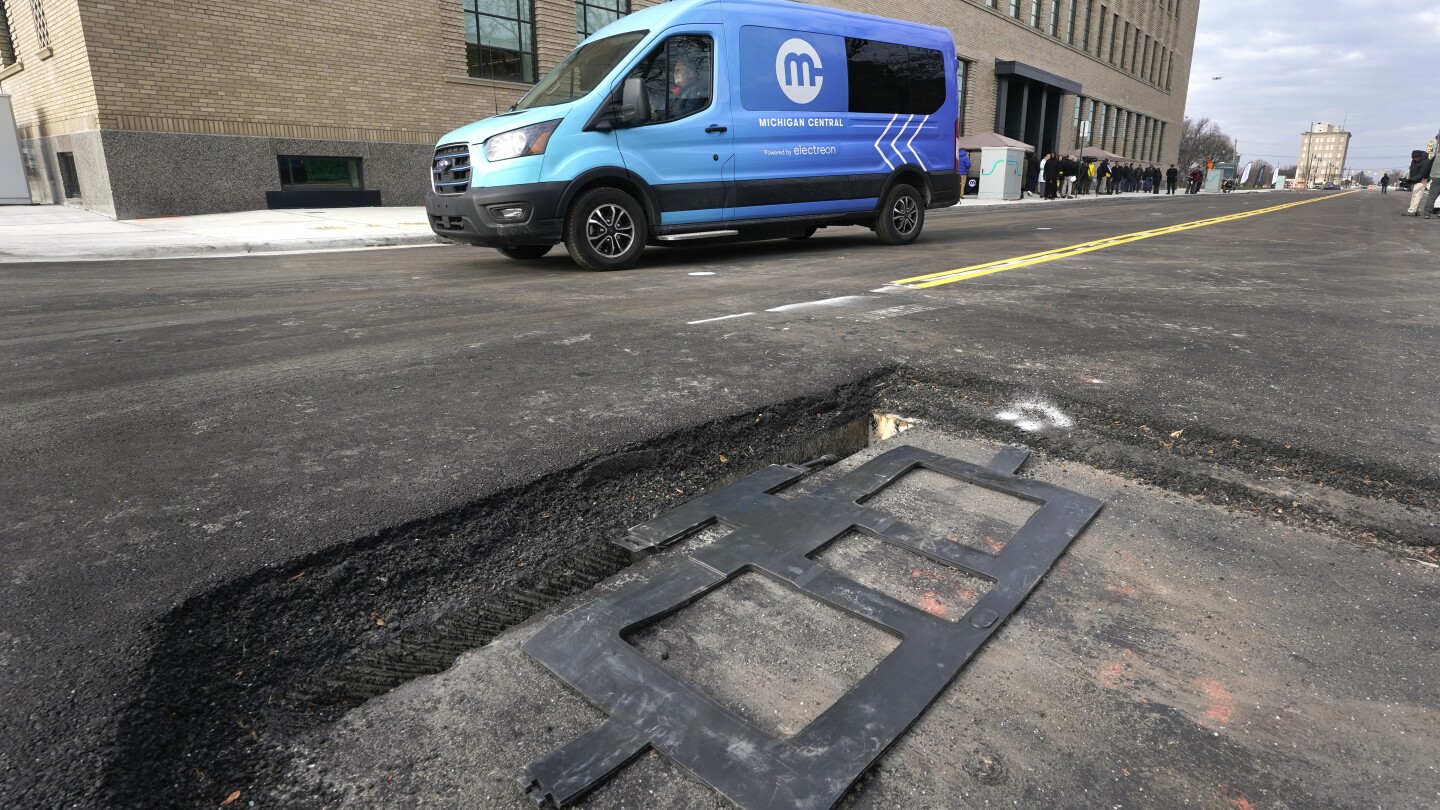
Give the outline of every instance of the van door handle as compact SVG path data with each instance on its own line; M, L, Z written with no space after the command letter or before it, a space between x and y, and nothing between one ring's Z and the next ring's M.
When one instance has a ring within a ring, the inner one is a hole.
M723 133L728 131L728 127L712 124L705 129L705 133Z

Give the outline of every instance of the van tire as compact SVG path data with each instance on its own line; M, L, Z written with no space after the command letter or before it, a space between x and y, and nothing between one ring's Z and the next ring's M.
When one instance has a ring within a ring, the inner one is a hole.
M891 188L885 197L875 224L875 232L883 243L891 245L902 245L911 243L917 239L923 227L925 211L925 201L919 192L913 187L907 184L897 184Z
M584 192L571 207L565 221L564 240L572 259L583 268L594 271L609 271L627 269L635 264L644 248L649 233L643 210L634 198L619 189L600 187Z
M496 248L500 253L513 260L533 260L545 256L554 245L519 245Z

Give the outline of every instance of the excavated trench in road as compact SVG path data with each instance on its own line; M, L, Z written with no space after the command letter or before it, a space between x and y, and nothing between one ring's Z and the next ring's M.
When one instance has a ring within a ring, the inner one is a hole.
M535 614L625 568L630 556L608 542L630 527L769 464L804 462L828 453L843 457L902 426L892 413L972 437L1017 444L1215 504L1321 530L1434 563L1440 536L1440 479L1313 452L1298 444L1209 431L1204 425L1172 425L1104 403L1018 389L1005 383L899 368L866 377L822 395L798 398L624 447L430 518L395 527L234 581L176 607L154 630L153 649L138 695L122 713L104 789L111 806L213 806L234 788L263 797L288 766L286 742L411 679L447 669L458 656Z

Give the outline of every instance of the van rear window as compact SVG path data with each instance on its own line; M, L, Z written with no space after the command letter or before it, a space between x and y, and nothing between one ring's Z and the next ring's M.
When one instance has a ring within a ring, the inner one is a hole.
M849 95L849 112L931 115L943 105L946 91L943 53L937 50L884 42L846 37Z

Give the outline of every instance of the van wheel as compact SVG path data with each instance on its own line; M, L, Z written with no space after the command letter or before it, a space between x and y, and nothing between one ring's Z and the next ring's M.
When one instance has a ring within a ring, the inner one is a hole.
M582 194L569 211L565 225L565 244L574 261L583 268L594 271L622 270L635 264L644 248L647 237L647 227L643 212L637 202L625 192L612 188L596 188Z
M893 245L909 244L917 239L923 227L925 210L923 198L914 187L904 184L896 184L885 197L874 229L883 243Z
M498 247L498 251L507 257L516 260L531 260L541 258L550 251L553 245L518 245L520 246Z

